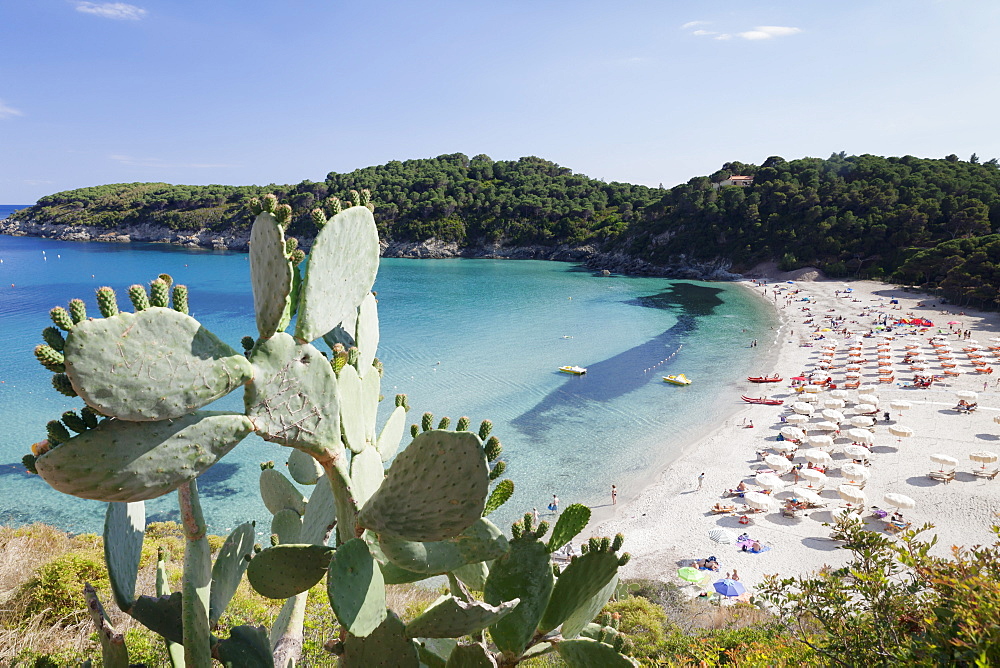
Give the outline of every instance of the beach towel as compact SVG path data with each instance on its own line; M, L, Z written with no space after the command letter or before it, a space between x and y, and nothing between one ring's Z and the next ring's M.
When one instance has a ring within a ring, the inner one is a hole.
M768 546L762 546L762 548L758 551L756 551L748 550L748 553L753 554L758 554L771 550L772 548Z

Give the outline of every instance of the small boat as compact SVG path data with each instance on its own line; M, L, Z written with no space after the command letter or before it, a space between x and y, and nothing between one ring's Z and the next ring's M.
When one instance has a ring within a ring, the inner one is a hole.
M773 405L781 405L784 403L782 399L764 398L766 397L753 398L743 395L742 398L745 402L752 404Z
M586 373L588 369L578 366L562 366L558 369L563 372L575 375L582 375Z
M781 382L783 378L776 375L772 377L765 376L761 377L748 377L747 380L754 383L768 383Z
M663 376L663 380L668 383L681 386L685 386L689 385L693 382L683 374L678 374L674 375Z

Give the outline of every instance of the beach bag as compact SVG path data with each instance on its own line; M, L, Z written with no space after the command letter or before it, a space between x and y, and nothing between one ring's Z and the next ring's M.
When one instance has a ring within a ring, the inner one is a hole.
M547 507L549 511L555 511L556 507L555 504L551 503Z

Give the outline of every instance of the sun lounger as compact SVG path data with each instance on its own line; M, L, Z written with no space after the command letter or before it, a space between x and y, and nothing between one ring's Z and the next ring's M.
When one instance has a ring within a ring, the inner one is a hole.
M951 376L959 376L962 374L961 373L950 369L946 369L943 373L946 375Z
M999 473L1000 475L1000 469L987 470L985 469L973 469L972 472L975 476L992 480L996 478Z
M844 383L844 387L847 389L857 389L860 385L860 381L849 381Z
M946 483L946 484L954 480L956 475L954 471L930 471L926 476L932 479L940 481Z
M886 522L885 528L885 532L895 534L910 528L911 524L912 523L908 521L903 523L894 521Z
M895 380L893 376L883 376L878 379L880 383L891 383Z
M717 504L711 508L711 511L716 514L728 514L734 512L736 508L734 504L726 505Z

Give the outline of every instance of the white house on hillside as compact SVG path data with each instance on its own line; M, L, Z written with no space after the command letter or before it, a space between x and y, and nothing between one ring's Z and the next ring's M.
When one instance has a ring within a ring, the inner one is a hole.
M753 184L753 176L732 175L728 178L715 185L716 189L723 186L731 186L748 187Z

